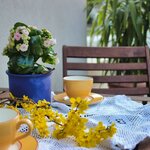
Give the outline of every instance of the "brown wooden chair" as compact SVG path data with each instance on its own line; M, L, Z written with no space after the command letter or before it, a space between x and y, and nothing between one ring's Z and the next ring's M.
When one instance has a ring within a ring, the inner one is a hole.
M81 75L92 76L94 80L94 85L92 91L93 92L103 94L113 94L138 95L148 95L149 97L150 91L150 64L149 51L148 47L145 46L141 47L90 47L68 46L63 46L63 76L74 75ZM101 84L105 84L104 83L116 85L116 84L121 83L126 84L126 83L135 85L137 86L132 86L128 87L124 86L122 87L114 86L110 86L102 88ZM102 61L98 63L89 62L87 58L95 58L99 60L100 58L102 59L109 60L106 62ZM145 83L145 87L140 87L136 85L140 83ZM122 73L126 71L130 73L127 75ZM102 73L104 73L104 71L107 71L107 75ZM137 71L136 72L135 74L129 74L134 72L133 71ZM121 60L127 60L127 62L122 61L122 63ZM140 71L141 73L139 74L136 73ZM115 74L111 74L115 72ZM118 72L120 73L122 74L118 74ZM118 60L119 58L119 61L115 61Z

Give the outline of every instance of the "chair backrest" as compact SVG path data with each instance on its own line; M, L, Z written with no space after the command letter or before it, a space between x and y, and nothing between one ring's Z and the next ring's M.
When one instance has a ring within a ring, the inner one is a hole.
M94 92L102 94L116 94L137 95L148 95L150 92L150 69L149 54L149 50L147 46L137 47L89 47L67 46L63 46L63 76L74 75L84 75L91 76L93 77L95 86L93 86L92 92ZM137 85L137 83L145 83L145 86L143 87L136 86L132 87L106 87L102 88L101 84L103 83L107 83L108 84L112 83L114 84L121 83L125 84L126 83ZM141 71L141 73L139 74L132 74L124 75L123 72L124 72L127 71L131 73L134 71L138 72ZM93 63L92 61L95 57L95 60L100 60L100 62ZM117 74L113 74L111 73L117 70ZM107 71L107 75L102 73L104 72L102 71ZM107 59L107 62L103 61ZM118 74L119 71L122 74ZM124 61L127 60L127 62Z

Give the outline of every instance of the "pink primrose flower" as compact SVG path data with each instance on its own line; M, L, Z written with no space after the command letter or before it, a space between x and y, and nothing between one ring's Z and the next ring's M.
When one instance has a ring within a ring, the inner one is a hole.
M24 52L28 50L28 45L24 44L22 44L21 43L20 50Z
M46 39L44 42L44 46L47 47L48 47L52 46L56 44L56 39Z
M17 32L14 34L14 39L17 41L19 41L21 37L21 34Z
M55 45L56 43L56 39L50 39L49 42L50 45Z
M27 29L23 29L22 32L24 34L28 36L29 35L29 31Z

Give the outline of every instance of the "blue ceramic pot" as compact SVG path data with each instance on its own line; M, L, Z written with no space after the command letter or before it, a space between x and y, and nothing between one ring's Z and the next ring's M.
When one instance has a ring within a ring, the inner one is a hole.
M45 74L13 74L8 71L5 72L7 73L9 80L9 90L14 96L19 97L21 98L24 94L25 95L32 99L36 102L39 100L47 99L45 100L50 101L51 99L51 70L49 73Z

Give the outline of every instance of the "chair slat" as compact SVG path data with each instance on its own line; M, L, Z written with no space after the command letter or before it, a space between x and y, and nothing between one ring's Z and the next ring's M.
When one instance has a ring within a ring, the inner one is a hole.
M111 82L116 83L131 83L129 82L137 83L144 82L148 82L148 76L146 75L139 75L141 76L137 75L125 75L123 76L92 76L94 80L94 83L113 83Z
M66 69L71 70L137 70L137 69L141 70L145 70L147 67L145 63L126 63L114 64L102 63L104 64L98 63L69 63L71 62L67 63Z
M145 57L145 53L143 53L144 47L135 47L133 50L133 47L123 47L117 48L119 47L114 47L110 49L110 48L105 47L101 47L100 49L97 47L87 47L89 48L85 47L63 47L66 49L65 53L66 53L68 57L79 57L77 58L81 57L85 58L87 57L91 58L95 57L100 58L98 57L108 58L112 58L110 57L117 58L124 58L128 57L132 58L141 57ZM114 52L112 53L110 53L111 49Z
M149 88L145 87L146 88L141 87L143 88L116 88L102 89L92 89L92 92L103 94L114 94L119 95L117 94L130 95L135 95L136 92L136 95L143 95L148 93L149 92Z

